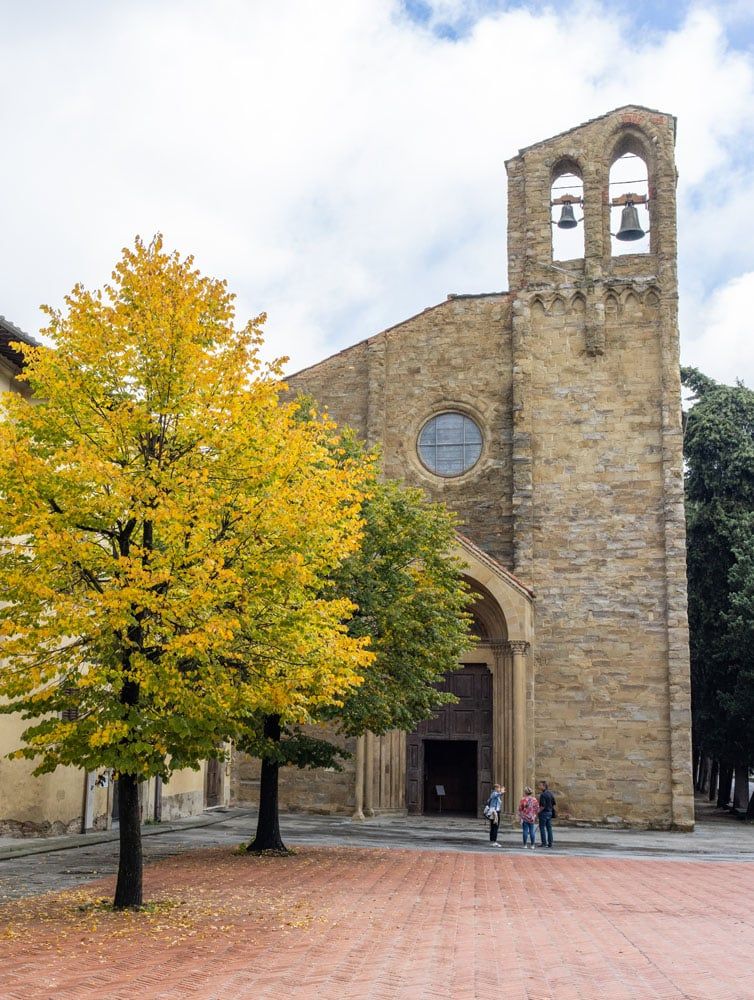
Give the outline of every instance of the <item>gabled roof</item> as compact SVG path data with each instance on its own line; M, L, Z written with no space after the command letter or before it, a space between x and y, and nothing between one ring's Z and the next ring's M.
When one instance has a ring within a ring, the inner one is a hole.
M343 356L354 348L371 342L401 327L425 314L447 306L449 302L457 300L490 298L495 297L504 297L510 294L507 290L493 292L449 294L444 301L427 307L420 312L409 317L378 332L360 340L304 368L285 376L285 381L313 370L337 357Z
M516 589L530 599L534 599L536 595L534 591L520 580L497 560L487 553L473 542L466 536L460 532L456 531L456 535L464 549L472 553L498 575L503 578Z
M23 356L18 350L11 347L11 343L18 342L34 346L40 346L39 342L9 321L4 316L0 315L0 356L15 368L20 371L23 366Z
M674 128L674 138L677 125L677 118L663 111L636 104L628 104L612 110L554 135L519 149L518 157L531 150L579 130L589 125L606 119L623 112L640 111L672 119Z
M463 535L456 532L457 544L454 552L461 562L465 573L470 580L483 588L496 603L503 617L508 641L531 643L533 637L534 619L534 593L498 562Z

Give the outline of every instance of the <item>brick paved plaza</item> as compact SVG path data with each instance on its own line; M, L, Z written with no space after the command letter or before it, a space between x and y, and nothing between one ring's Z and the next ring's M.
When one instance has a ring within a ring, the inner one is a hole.
M292 858L249 858L226 846L191 851L148 864L144 895L156 905L145 914L113 914L97 904L112 893L112 877L61 892L11 901L0 908L1 1000L132 1000L180 1000L339 998L559 998L697 998L705 1000L754 997L750 957L754 954L754 864L730 862L573 857L541 851L525 852L510 845L496 852L433 851L348 847L300 847Z

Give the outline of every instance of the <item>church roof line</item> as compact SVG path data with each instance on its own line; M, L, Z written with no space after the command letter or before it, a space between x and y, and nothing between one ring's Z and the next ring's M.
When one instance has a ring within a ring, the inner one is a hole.
M504 162L508 163L529 151L575 132L587 126L606 119L621 112L636 111L646 112L655 115L660 115L664 118L672 118L674 127L674 138L677 126L677 117L669 113L637 104L627 104L585 121L578 125L519 149L517 154Z
M417 313L374 334L355 342L328 356L310 365L291 373L284 377L284 381L314 370L320 366L338 357L357 347L370 342L397 329L427 313L443 307L450 301L461 299L477 299L508 296L511 292L505 291L478 293L451 293L441 302L427 307Z

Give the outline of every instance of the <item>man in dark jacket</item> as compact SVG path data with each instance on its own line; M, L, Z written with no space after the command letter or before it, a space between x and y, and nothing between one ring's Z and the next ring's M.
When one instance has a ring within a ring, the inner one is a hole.
M540 810L538 816L541 844L542 847L552 848L553 844L552 820L556 805L556 801L553 793L549 790L547 781L542 781L538 784L540 789L539 802Z

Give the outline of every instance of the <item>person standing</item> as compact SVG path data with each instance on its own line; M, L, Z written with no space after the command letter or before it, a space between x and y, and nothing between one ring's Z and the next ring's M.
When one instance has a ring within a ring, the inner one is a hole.
M540 792L539 799L539 814L538 814L540 834L541 846L544 847L552 848L553 844L552 819L555 813L556 801L554 795L549 789L547 780L539 783Z
M485 807L485 815L489 819L490 825L490 831L489 836L491 846L499 847L501 846L497 841L500 818L500 814L502 810L502 800L506 790L504 787L497 783L493 785L493 789Z
M524 794L519 803L518 810L518 817L522 823L523 841L523 845L525 849L530 846L527 840L529 840L531 849L535 849L535 821L539 812L539 803L532 793L531 787L524 787Z

